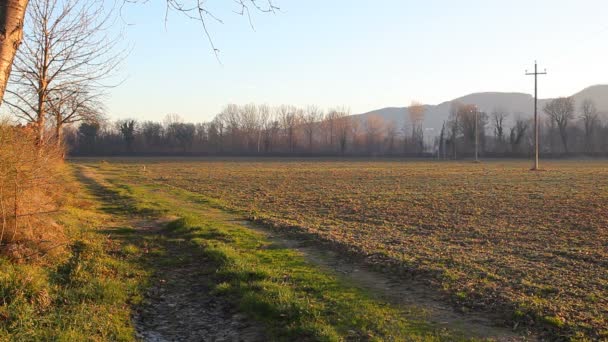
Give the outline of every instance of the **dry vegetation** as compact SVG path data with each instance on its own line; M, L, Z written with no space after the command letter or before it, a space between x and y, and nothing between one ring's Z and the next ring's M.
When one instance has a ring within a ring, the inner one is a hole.
M608 251L608 162L547 162L545 172L530 172L526 162L495 162L482 164L417 162L413 163L389 162L218 161L199 162L157 162L145 164L151 179L205 195L228 207L249 212L251 216L270 225L312 234L366 258L369 262L423 277L445 291L456 304L464 309L472 307L501 312L515 324L527 324L546 331L556 337L599 339L608 338L608 274L607 269ZM142 170L140 165L126 164L128 170Z
M0 124L0 253L8 256L17 261L34 258L53 250L64 244L65 240L61 228L50 219L49 214L57 213L64 194L61 183L65 181L65 173L61 149L50 143L38 144L35 132L29 128Z

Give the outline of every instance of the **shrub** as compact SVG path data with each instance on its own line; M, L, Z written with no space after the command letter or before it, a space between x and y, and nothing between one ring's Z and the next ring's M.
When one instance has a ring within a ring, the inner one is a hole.
M53 143L38 143L32 129L28 127L10 125L6 122L0 122L0 252L16 261L29 259L56 249L62 242L64 238L60 227L49 218L48 214L55 212L59 209L62 194L66 192L62 188L63 172L62 151Z

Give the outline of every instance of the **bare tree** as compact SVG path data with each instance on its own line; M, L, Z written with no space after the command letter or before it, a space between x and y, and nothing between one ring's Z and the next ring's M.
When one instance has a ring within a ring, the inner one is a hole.
M223 23L222 19L216 14L210 11L206 0L166 0L166 10L167 14L171 11L182 13L185 17L199 21L202 25L205 34L216 56L218 56L219 50L216 46L209 31L208 22L211 20L219 23ZM232 12L246 17L253 28L252 16L251 15L253 11L265 13L273 13L281 9L274 4L272 0L232 0L236 7ZM149 0L123 0L127 3L144 3Z
M444 121L440 132L438 146L438 159L446 158L445 157L445 136L446 122Z
M258 106L258 111L257 109L258 114L257 137L257 152L259 153L261 152L261 148L264 132L267 132L271 118L272 113L271 109L268 105L264 104Z
M247 104L239 107L238 112L240 117L240 121L241 131L244 136L245 143L247 150L252 150L257 143L257 149L259 152L259 140L262 124L259 119L259 115L258 108L255 104Z
M127 119L123 120L117 122L117 127L121 134L124 140L128 152L131 152L133 148L133 144L135 140L136 128L136 120Z
M28 8L29 0L4 0L0 2L0 103L3 103L6 88L11 74L13 62L23 38L24 26L24 19ZM203 29L216 55L220 51L215 47L207 26L208 19L212 19L221 23L222 21L208 9L204 0L166 0L167 12L172 11L178 12L183 14L188 18L199 20L202 23ZM234 0L237 7L233 12L248 17L251 24L251 14L252 10L267 13L273 13L280 9L271 0L267 0L263 2L252 0ZM123 0L124 3L143 3L148 2L148 0Z
M341 155L346 153L348 140L350 133L354 133L353 130L354 123L350 115L350 109L344 109L336 111L336 130L340 151ZM353 134L354 139L355 134Z
M297 134L296 130L301 121L301 111L296 108L292 106L281 105L278 110L280 123L285 134L287 141L288 151L293 153L295 149L296 145Z
M448 126L450 134L450 138L449 138L452 149L452 155L453 159L457 159L457 142L458 134L460 130L460 117L463 105L462 103L456 102L452 102L450 106L450 110L449 117Z
M227 135L229 135L230 143L230 148L234 150L234 149L238 148L241 142L242 138L240 133L241 129L241 123L240 110L238 106L234 104L228 104L223 110L220 114L221 121L224 123L225 133Z
M474 105L466 104L459 107L458 111L458 115L460 123L460 129L466 143L469 149L473 149L476 140L476 131L478 108Z
M518 152L522 141L530 125L529 121L518 117L515 122L514 126L510 130L510 139L509 137L512 152L514 153Z
M53 109L55 117L68 108L72 121L82 114L90 113L92 108L103 94L104 85L122 59L122 51L117 49L118 37L107 36L107 29L111 24L112 13L106 10L102 0L33 0L30 4L26 22L27 28L23 43L15 58L14 69L10 79L5 102L19 117L35 124L37 138L39 143L43 142L47 117ZM56 120L56 124L63 125L63 120Z
M225 118L222 112L216 116L212 122L212 126L213 130L212 130L217 136L216 135L217 141L216 140L217 145L217 148L218 152L223 153L224 151L224 146L225 124Z
M581 106L581 120L583 121L584 129L585 152L593 152L594 148L594 144L593 141L596 129L599 125L599 114L597 110L594 102L590 99L585 99Z
M491 116L492 120L492 125L494 130L494 134L496 141L496 143L501 150L503 146L505 138L504 133L504 124L505 120L508 116L508 113L504 109L500 108L495 108L492 112Z
M302 118L303 129L307 139L308 143L309 152L313 152L314 133L316 128L320 125L320 122L323 117L323 111L318 107L314 105L310 105L304 110Z
M569 153L568 144L568 133L567 131L569 122L574 118L574 100L570 97L562 97L553 100L546 104L544 108L545 112L556 125L558 129L565 153Z
M278 135L280 131L280 124L278 120L278 108L268 108L269 110L268 117L264 121L263 132L264 130L264 135L263 139L264 143L264 148L265 152L273 152L274 145Z
M366 141L368 153L373 154L378 152L378 146L383 139L382 133L385 127L384 119L382 117L375 115L367 116L364 127L366 136Z
M150 121L146 121L141 124L141 132L144 138L145 142L148 147L153 147L160 146L162 142L164 127L159 123Z
M96 95L90 95L85 92L71 92L66 95L62 95L49 99L49 112L54 120L55 134L55 142L58 147L61 147L63 143L63 126L83 121L95 122L101 119L103 115L103 103L96 101Z
M340 116L340 109L330 109L324 118L323 123L326 139L326 144L328 144L330 152L334 152L334 146L336 130L336 123Z
M412 128L411 136L415 151L419 153L423 151L424 147L424 137L423 126L424 118L426 110L424 106L420 103L416 101L413 101L408 109L409 117Z

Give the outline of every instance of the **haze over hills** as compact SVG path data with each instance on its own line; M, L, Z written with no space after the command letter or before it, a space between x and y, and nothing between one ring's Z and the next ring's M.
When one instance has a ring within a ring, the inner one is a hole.
M510 113L509 122L516 116L520 116L524 117L533 115L533 111L534 99L532 95L523 93L489 92L472 93L471 94L435 105L425 105L426 110L424 124L427 137L438 135L443 122L448 120L449 113L452 102L460 102L466 104L473 104L485 112L490 113L496 108L500 108ZM576 105L576 110L578 111L583 100L590 99L594 101L598 110L603 113L608 113L608 85L596 85L587 88L573 95ZM388 122L395 122L400 129L406 124L407 126L408 107L389 107L361 114L354 115L363 121L369 116L375 115L381 117ZM539 99L539 113L543 114L542 109L544 105L552 99Z

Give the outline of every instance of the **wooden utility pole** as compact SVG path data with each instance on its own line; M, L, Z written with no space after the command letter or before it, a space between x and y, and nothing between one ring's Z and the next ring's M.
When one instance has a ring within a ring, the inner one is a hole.
M479 162L478 155L478 136L479 138L478 131L478 109L476 106L474 110L475 112L475 161L476 163Z
M539 122L537 110L538 104L538 93L537 95L538 87L538 75L547 75L546 68L544 72L538 72L537 63L535 60L534 69L534 73L528 73L526 69L526 75L533 75L534 77L534 127L535 152L535 158L534 165L532 170L539 170Z

